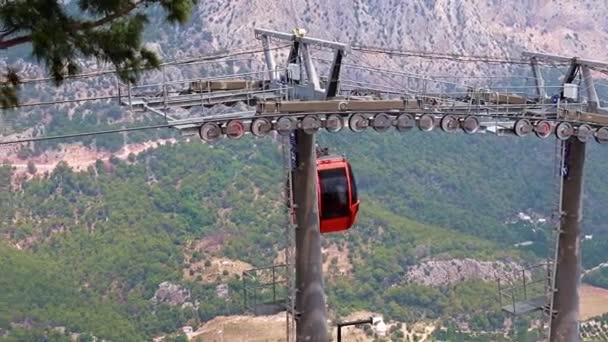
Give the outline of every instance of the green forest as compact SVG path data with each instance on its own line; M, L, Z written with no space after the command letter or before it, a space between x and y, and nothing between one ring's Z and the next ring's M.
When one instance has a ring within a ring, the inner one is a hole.
M58 341L68 337L55 328L61 327L85 340L90 334L112 340L136 340L173 332L187 324L195 326L218 315L243 312L242 283L237 277L228 281L231 297L218 298L215 284L183 279L184 249L190 241L211 236L222 236L221 256L258 266L269 265L284 245L285 213L281 203L283 178L280 146L270 138L248 138L237 141L226 140L210 145L195 141L166 145L123 161L113 157L108 163L99 161L85 172L75 172L63 163L45 178L37 178L16 189L10 187L11 168L7 165L0 168L0 234L11 243L29 241L29 247L22 251L0 243L1 288L10 290L0 292L0 332L10 330L8 341L28 340L29 336L56 336ZM547 214L551 209L551 143L527 140L517 141L488 137L453 136L416 133L404 135L393 132L385 134L319 134L319 144L349 157L357 176L362 200L361 213L356 226L347 233L326 235L323 244L349 245L353 274L326 281L332 317L338 318L356 310L378 310L389 319L412 321L421 319L468 320L475 330L490 331L502 327L505 317L500 311L495 282L468 281L435 288L405 282L407 269L423 260L471 257L480 260L518 260L525 264L545 255L543 249L517 250L511 244L524 240L541 241L550 235L545 231L533 233L526 225L506 225L502 222L527 207ZM159 284L167 280L190 289L193 298L201 303L195 309L150 302ZM603 158L589 158L587 184L598 185L586 197L587 230L598 231L603 214L593 200L606 194L591 171L601 167ZM603 261L601 234L588 243L594 254L584 253L586 266ZM422 256L415 251L423 245L429 252ZM605 154L592 146L590 154ZM221 212L229 212L228 217L219 217Z

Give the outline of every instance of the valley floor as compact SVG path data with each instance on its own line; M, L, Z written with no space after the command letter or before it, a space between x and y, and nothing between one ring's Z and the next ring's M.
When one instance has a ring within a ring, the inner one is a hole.
M608 290L601 288L583 284L579 290L580 300L580 315L582 320L586 320L592 317L598 316L608 312Z
M192 333L188 334L192 341L210 341L214 342L227 341L249 341L253 342L270 341L276 342L285 341L285 312L270 316L226 316L218 317L208 322ZM601 288L583 284L580 289L581 311L581 320L587 320L593 317L608 313L608 290ZM362 329L350 327L345 327L342 334L348 341L361 342L373 341L373 338L366 336ZM371 313L359 312L351 315L346 319L359 319ZM425 330L431 332L435 328L427 326ZM418 337L418 341L425 341L419 338L425 335ZM332 337L335 341L335 330Z

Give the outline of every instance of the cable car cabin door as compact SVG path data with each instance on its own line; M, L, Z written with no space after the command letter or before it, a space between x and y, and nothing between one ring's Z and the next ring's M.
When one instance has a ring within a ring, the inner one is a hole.
M351 228L355 221L359 205L357 194L356 184L349 163L342 157L325 157L317 160L318 176L318 181L320 232L325 233L341 231Z

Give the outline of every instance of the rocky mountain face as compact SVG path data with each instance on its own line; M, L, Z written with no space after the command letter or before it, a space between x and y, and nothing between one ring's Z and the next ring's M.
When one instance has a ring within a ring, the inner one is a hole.
M600 0L573 1L559 0L475 0L467 1L445 0L415 0L411 1L381 0L332 1L312 0L297 1L243 0L228 0L211 2L200 2L191 22L185 29L170 28L158 36L166 54L175 49L176 54L192 52L205 53L212 49L236 49L258 44L253 38L252 28L256 27L287 31L297 26L305 28L309 35L359 45L383 46L397 49L422 50L475 54L514 54L523 49L538 50L592 57L602 56L608 43L608 3ZM173 34L178 39L168 40Z
M464 259L440 260L433 260L424 262L409 269L406 275L406 281L429 286L445 286L468 280L480 280L493 282L498 279L505 280L509 282L518 281L522 281L522 273L517 271L523 268L520 264L514 262L492 261L494 262L480 261L468 258ZM525 274L526 280L530 280L530 275L528 271Z
M566 0L416 0L408 1L386 0L338 0L329 2L321 0L286 1L258 0L220 0L216 1L200 1L188 25L182 26L170 26L161 22L160 15L150 27L145 37L150 45L165 58L177 58L221 51L259 47L259 43L254 36L253 28L264 28L282 31L290 31L295 27L305 28L310 36L358 45L380 46L397 49L433 51L483 55L506 55L517 56L521 50L536 50L601 59L608 46L608 3L601 0L570 1ZM20 68L27 74L35 74L38 70L30 65ZM94 64L84 62L83 67L94 68Z

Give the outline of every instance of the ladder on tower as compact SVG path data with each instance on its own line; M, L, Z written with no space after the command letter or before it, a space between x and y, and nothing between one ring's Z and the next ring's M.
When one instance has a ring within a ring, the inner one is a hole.
M551 217L552 230L547 242L547 252L546 261L537 265L529 266L515 272L511 279L504 280L498 279L499 300L503 311L513 316L527 315L536 312L542 312L541 335L545 341L549 341L551 324L556 315L553 299L556 288L556 272L558 256L560 229L560 224L562 213L562 200L564 167L565 142L556 138L554 158L553 181L555 188L553 205L555 209ZM540 285L542 283L542 289L535 289L535 285Z
M556 185L554 197L555 199L554 207L556 208L552 216L553 229L552 232L553 243L548 242L547 269L547 283L545 287L546 303L546 309L543 311L545 320L543 330L543 334L547 341L550 341L551 325L554 318L557 313L554 309L554 294L557 289L555 285L556 281L556 274L558 259L559 242L561 232L560 224L562 216L562 202L564 167L565 142L556 138L554 158L554 184Z
M291 136L280 136L281 140L282 157L283 161L283 170L285 177L285 187L283 192L286 205L285 235L286 240L285 249L286 281L287 292L285 305L286 311L286 342L290 342L295 341L295 260L292 256L292 252L295 252L295 225L293 221L294 211L292 187L292 147Z

